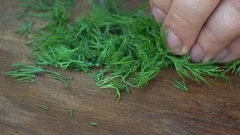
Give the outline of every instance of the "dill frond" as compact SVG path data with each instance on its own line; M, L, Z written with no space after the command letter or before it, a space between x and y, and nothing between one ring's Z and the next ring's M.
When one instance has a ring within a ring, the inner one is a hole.
M56 76L58 77L53 78L65 84L65 85L68 89L70 86L71 81L72 83L72 78L64 78L60 76Z
M240 60L236 60L236 61L230 63L225 66L226 69L225 72L229 72L229 71L237 75L240 75Z
M55 76L55 79L60 81L64 83L67 86L65 87L69 87L70 84L72 80L72 78L63 78L59 73L52 71L44 69L38 66L34 66L28 65L21 63L16 63L11 65L16 68L15 69L15 70L7 72L5 73L8 75L12 77L17 79L18 81L26 83L32 83L36 82L36 78L38 74L45 73L51 74Z
M94 121L92 121L89 123L93 126L98 126L98 123Z
M170 111L174 109L177 105L176 104L172 106L168 109Z
M70 117L73 117L73 108L70 108L69 113Z
M179 81L175 79L172 80L174 81L173 85L177 88L184 91L189 91L189 89L185 81L186 80L182 80L182 82Z
M46 111L50 110L45 106L41 105L37 105L37 107L40 107L38 108L45 110Z
M30 34L32 30L32 28L34 24L34 22L29 22L25 21L23 25L16 31L16 33L22 35L26 34Z

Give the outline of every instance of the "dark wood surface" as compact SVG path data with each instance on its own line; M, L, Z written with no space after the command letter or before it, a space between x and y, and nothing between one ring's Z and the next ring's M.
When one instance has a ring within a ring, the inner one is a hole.
M15 13L21 11L17 6L19 0L1 0L0 3L0 134L4 135L89 135L93 134L106 135L110 134L117 135L126 135L124 134L139 135L143 134L152 135L157 135L178 134L182 135L197 134L240 135L240 79L236 76L232 76L233 84L228 84L218 80L210 80L212 87L201 86L193 82L189 84L190 92L183 92L172 86L171 81L168 76L170 75L175 76L173 70L164 71L152 81L143 90L134 90L131 94L123 93L120 104L116 104L112 91L99 89L95 84L93 80L89 79L88 75L80 73L73 73L69 71L54 70L60 72L65 76L73 77L73 82L70 88L66 88L62 83L55 80L49 75L37 76L37 83L31 84L21 83L12 78L8 77L4 73L12 69L11 64L18 61L28 62L26 56L30 50L25 44L27 41L26 37L16 35L15 30L22 24L16 18ZM89 6L85 1L80 1L78 4L80 8L75 11L75 14L86 11ZM49 111L45 111L37 107L38 104L49 107ZM90 121L97 121L100 126L94 127L90 125ZM73 117L70 117L68 113L70 108L73 108ZM176 105L175 109L169 110L172 105ZM137 6L134 2L132 6Z

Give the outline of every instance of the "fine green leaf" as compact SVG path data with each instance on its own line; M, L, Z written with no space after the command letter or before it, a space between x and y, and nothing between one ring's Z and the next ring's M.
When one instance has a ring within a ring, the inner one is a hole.
M236 60L236 61L230 63L225 66L226 70L225 72L229 72L230 71L235 74L238 75L240 75L240 60Z
M45 106L42 105L38 105L36 106L46 111L48 111L48 108Z
M177 105L176 104L172 106L168 109L170 111L174 109Z
M22 24L22 28L21 26L16 32L18 32L16 33L22 35L31 33L33 25L34 25L34 22L29 22L25 21L23 25Z
M92 121L89 123L93 126L98 126L98 123L94 121Z
M70 117L73 117L73 108L70 108L69 113Z
M37 75L42 73L46 73L51 74L57 77L55 78L62 81L68 86L69 86L69 82L68 82L62 78L61 74L60 74L56 72L44 69L38 66L34 66L28 65L21 63L15 63L11 65L16 68L14 69L16 70L13 70L5 73L9 76L17 79L18 81L28 83L33 83L37 81L35 80Z
M182 80L182 82L179 81L175 79L172 80L174 81L173 85L177 88L183 91L189 91L189 89L185 81L186 80Z
M70 86L71 81L72 83L72 78L63 78L62 76L58 76L53 79L55 79L65 84L65 85L68 89Z

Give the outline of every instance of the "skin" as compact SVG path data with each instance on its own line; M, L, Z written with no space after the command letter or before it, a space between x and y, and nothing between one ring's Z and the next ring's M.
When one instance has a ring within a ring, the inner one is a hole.
M152 12L157 22L163 22L168 29L168 39L167 39L169 48L172 49L172 53L179 55L183 55L190 52L192 61L195 62L205 62L211 60L216 60L222 63L230 62L236 60L240 58L240 0L150 0Z

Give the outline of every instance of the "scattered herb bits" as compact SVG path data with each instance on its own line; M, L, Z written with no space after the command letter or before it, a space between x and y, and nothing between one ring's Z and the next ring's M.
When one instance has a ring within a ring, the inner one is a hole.
M16 63L11 65L17 69L14 70L6 73L6 74L14 78L18 78L16 79L21 82L26 82L28 83L33 82L31 83L36 82L35 78L37 77L35 76L41 73L48 73L56 76L60 76L60 74L59 73L44 69L42 69L42 68L38 66L34 66L28 65L21 63Z
M176 104L172 106L168 109L170 111L174 109L177 105Z
M92 121L89 123L93 126L98 126L98 123L94 121Z
M65 84L65 85L68 89L70 86L71 81L72 83L72 78L64 78L60 76L56 76L58 77L53 78Z
M31 33L32 29L32 28L34 24L33 22L29 22L25 21L21 28L19 28L16 32L21 35L27 34Z
M185 81L186 80L182 80L182 82L179 81L175 79L172 80L174 81L173 85L177 88L183 91L189 91L189 89Z
M26 83L32 83L36 82L36 78L38 74L45 73L51 74L55 76L55 79L60 81L64 83L67 86L65 87L69 87L72 80L72 78L63 78L59 73L52 71L44 69L38 66L34 66L28 65L21 63L16 63L11 65L16 68L15 70L7 72L6 74L14 78L17 78L18 81Z
M70 108L69 113L70 117L73 117L73 108Z
M48 111L48 108L45 106L41 105L37 105L38 108L39 106L39 108L44 110L47 111Z

